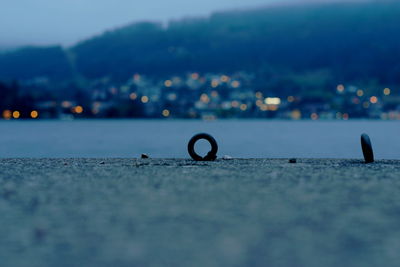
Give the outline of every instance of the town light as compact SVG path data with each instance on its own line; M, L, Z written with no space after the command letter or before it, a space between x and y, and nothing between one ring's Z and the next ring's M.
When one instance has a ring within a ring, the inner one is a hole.
M12 113L12 117L15 119L21 118L20 117L20 112L19 111L15 111Z
M32 110L30 114L31 118L35 119L38 118L39 114L38 111L34 110L33 111Z
M265 98L264 102L266 103L264 104L271 105L280 105L281 103L281 99L276 97L272 97L268 98Z

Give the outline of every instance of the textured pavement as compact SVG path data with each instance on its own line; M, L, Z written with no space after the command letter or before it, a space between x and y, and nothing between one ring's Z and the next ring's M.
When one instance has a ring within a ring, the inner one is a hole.
M358 160L327 160L298 159L296 164L290 164L288 159L250 159L220 160L210 163L176 159L165 160L159 159L140 160L128 159L1 159L0 164L0 266L317 266L398 266L400 259L400 161L381 161L367 165Z

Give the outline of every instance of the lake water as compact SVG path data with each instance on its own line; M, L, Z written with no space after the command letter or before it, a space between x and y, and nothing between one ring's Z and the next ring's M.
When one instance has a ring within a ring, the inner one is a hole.
M0 157L4 158L17 157L121 157L139 157L141 153L148 153L151 157L180 158L187 158L187 143L194 134L201 132L211 133L216 139L219 145L218 156L229 155L233 157L248 158L290 158L294 157L315 158L362 158L360 143L360 136L364 131L370 135L377 159L400 159L400 122L392 121L282 121L260 120L226 120L207 122L202 121L166 120L77 120L73 121L0 121ZM205 153L208 149L208 145L203 142L198 147L199 151Z

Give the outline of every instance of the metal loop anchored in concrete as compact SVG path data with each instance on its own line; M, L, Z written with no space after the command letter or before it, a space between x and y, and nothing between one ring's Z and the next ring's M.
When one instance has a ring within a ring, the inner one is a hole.
M217 159L218 145L216 141L211 135L205 133L201 133L196 135L191 138L188 144L188 152L192 159L196 161L214 161ZM202 139L207 140L210 144L211 145L211 149L205 157L202 157L195 152L195 148L194 147L196 142Z

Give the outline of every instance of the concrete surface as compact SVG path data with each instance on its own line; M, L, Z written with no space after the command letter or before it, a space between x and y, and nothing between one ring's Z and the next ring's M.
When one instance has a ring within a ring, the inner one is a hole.
M298 159L297 164L290 164L287 159L239 159L206 163L196 163L189 160L172 159L168 160L156 159L143 160L125 159L1 159L0 164L0 266L371 266L398 266L400 259L400 161L381 161L368 165L356 160L326 160Z

